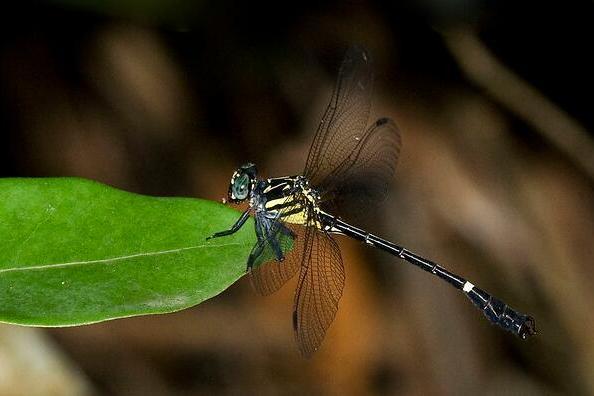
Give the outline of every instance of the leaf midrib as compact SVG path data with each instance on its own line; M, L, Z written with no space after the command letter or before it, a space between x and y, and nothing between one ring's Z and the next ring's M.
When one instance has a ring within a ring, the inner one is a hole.
M159 251L138 253L133 254L102 259L87 260L62 263L46 264L21 267L0 269L0 274L11 272L32 271L38 270L64 268L73 267L81 265L94 264L111 264L118 261L123 261L140 257L149 257L162 255L179 253L184 251L202 248L216 248L230 246L239 246L243 244L235 242L236 243L218 244L204 244Z

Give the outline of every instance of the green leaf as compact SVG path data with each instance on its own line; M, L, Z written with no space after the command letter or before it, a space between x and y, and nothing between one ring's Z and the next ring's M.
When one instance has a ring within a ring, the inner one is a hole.
M185 198L157 198L128 193L99 183L77 178L50 178L46 179L0 179L0 321L24 325L47 326L63 326L83 324L130 316L177 311L197 304L220 293L244 274L248 255L255 242L252 219L235 235L205 241L206 237L231 226L239 216L238 212L215 202Z

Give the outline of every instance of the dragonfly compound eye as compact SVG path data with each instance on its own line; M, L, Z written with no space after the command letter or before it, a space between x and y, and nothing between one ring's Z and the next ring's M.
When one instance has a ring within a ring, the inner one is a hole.
M239 173L233 178L231 182L229 194L229 198L233 201L242 201L248 198L249 193L250 189L250 178L247 174L243 173Z

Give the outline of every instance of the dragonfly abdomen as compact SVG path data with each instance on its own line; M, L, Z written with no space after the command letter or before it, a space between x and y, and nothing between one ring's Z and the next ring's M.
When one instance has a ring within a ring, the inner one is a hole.
M515 310L500 300L474 285L465 279L450 272L441 266L389 241L383 239L331 216L323 214L323 221L330 223L331 227L342 234L383 250L408 262L440 278L464 293L492 324L496 325L524 339L536 333L534 322L533 318Z
M488 320L492 323L519 336L520 338L524 339L536 333L534 321L532 317L519 313L500 300L486 292L476 287L474 287L466 293L466 294L476 307L480 309Z

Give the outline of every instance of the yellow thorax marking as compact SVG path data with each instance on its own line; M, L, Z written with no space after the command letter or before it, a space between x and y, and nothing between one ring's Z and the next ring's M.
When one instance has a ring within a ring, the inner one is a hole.
M280 207L291 213L284 215L281 214L281 221L288 223L293 224L314 226L321 229L322 227L321 223L316 220L317 216L306 216L306 207L313 207L314 212L319 213L320 209L318 205L316 196L311 188L306 186L301 186L301 191L290 196L274 199L266 202L266 209L271 210L275 207ZM279 186L275 186L273 187L268 187L263 191L266 193ZM281 189L286 190L290 189L290 185L288 183ZM308 204L302 201L304 197Z

